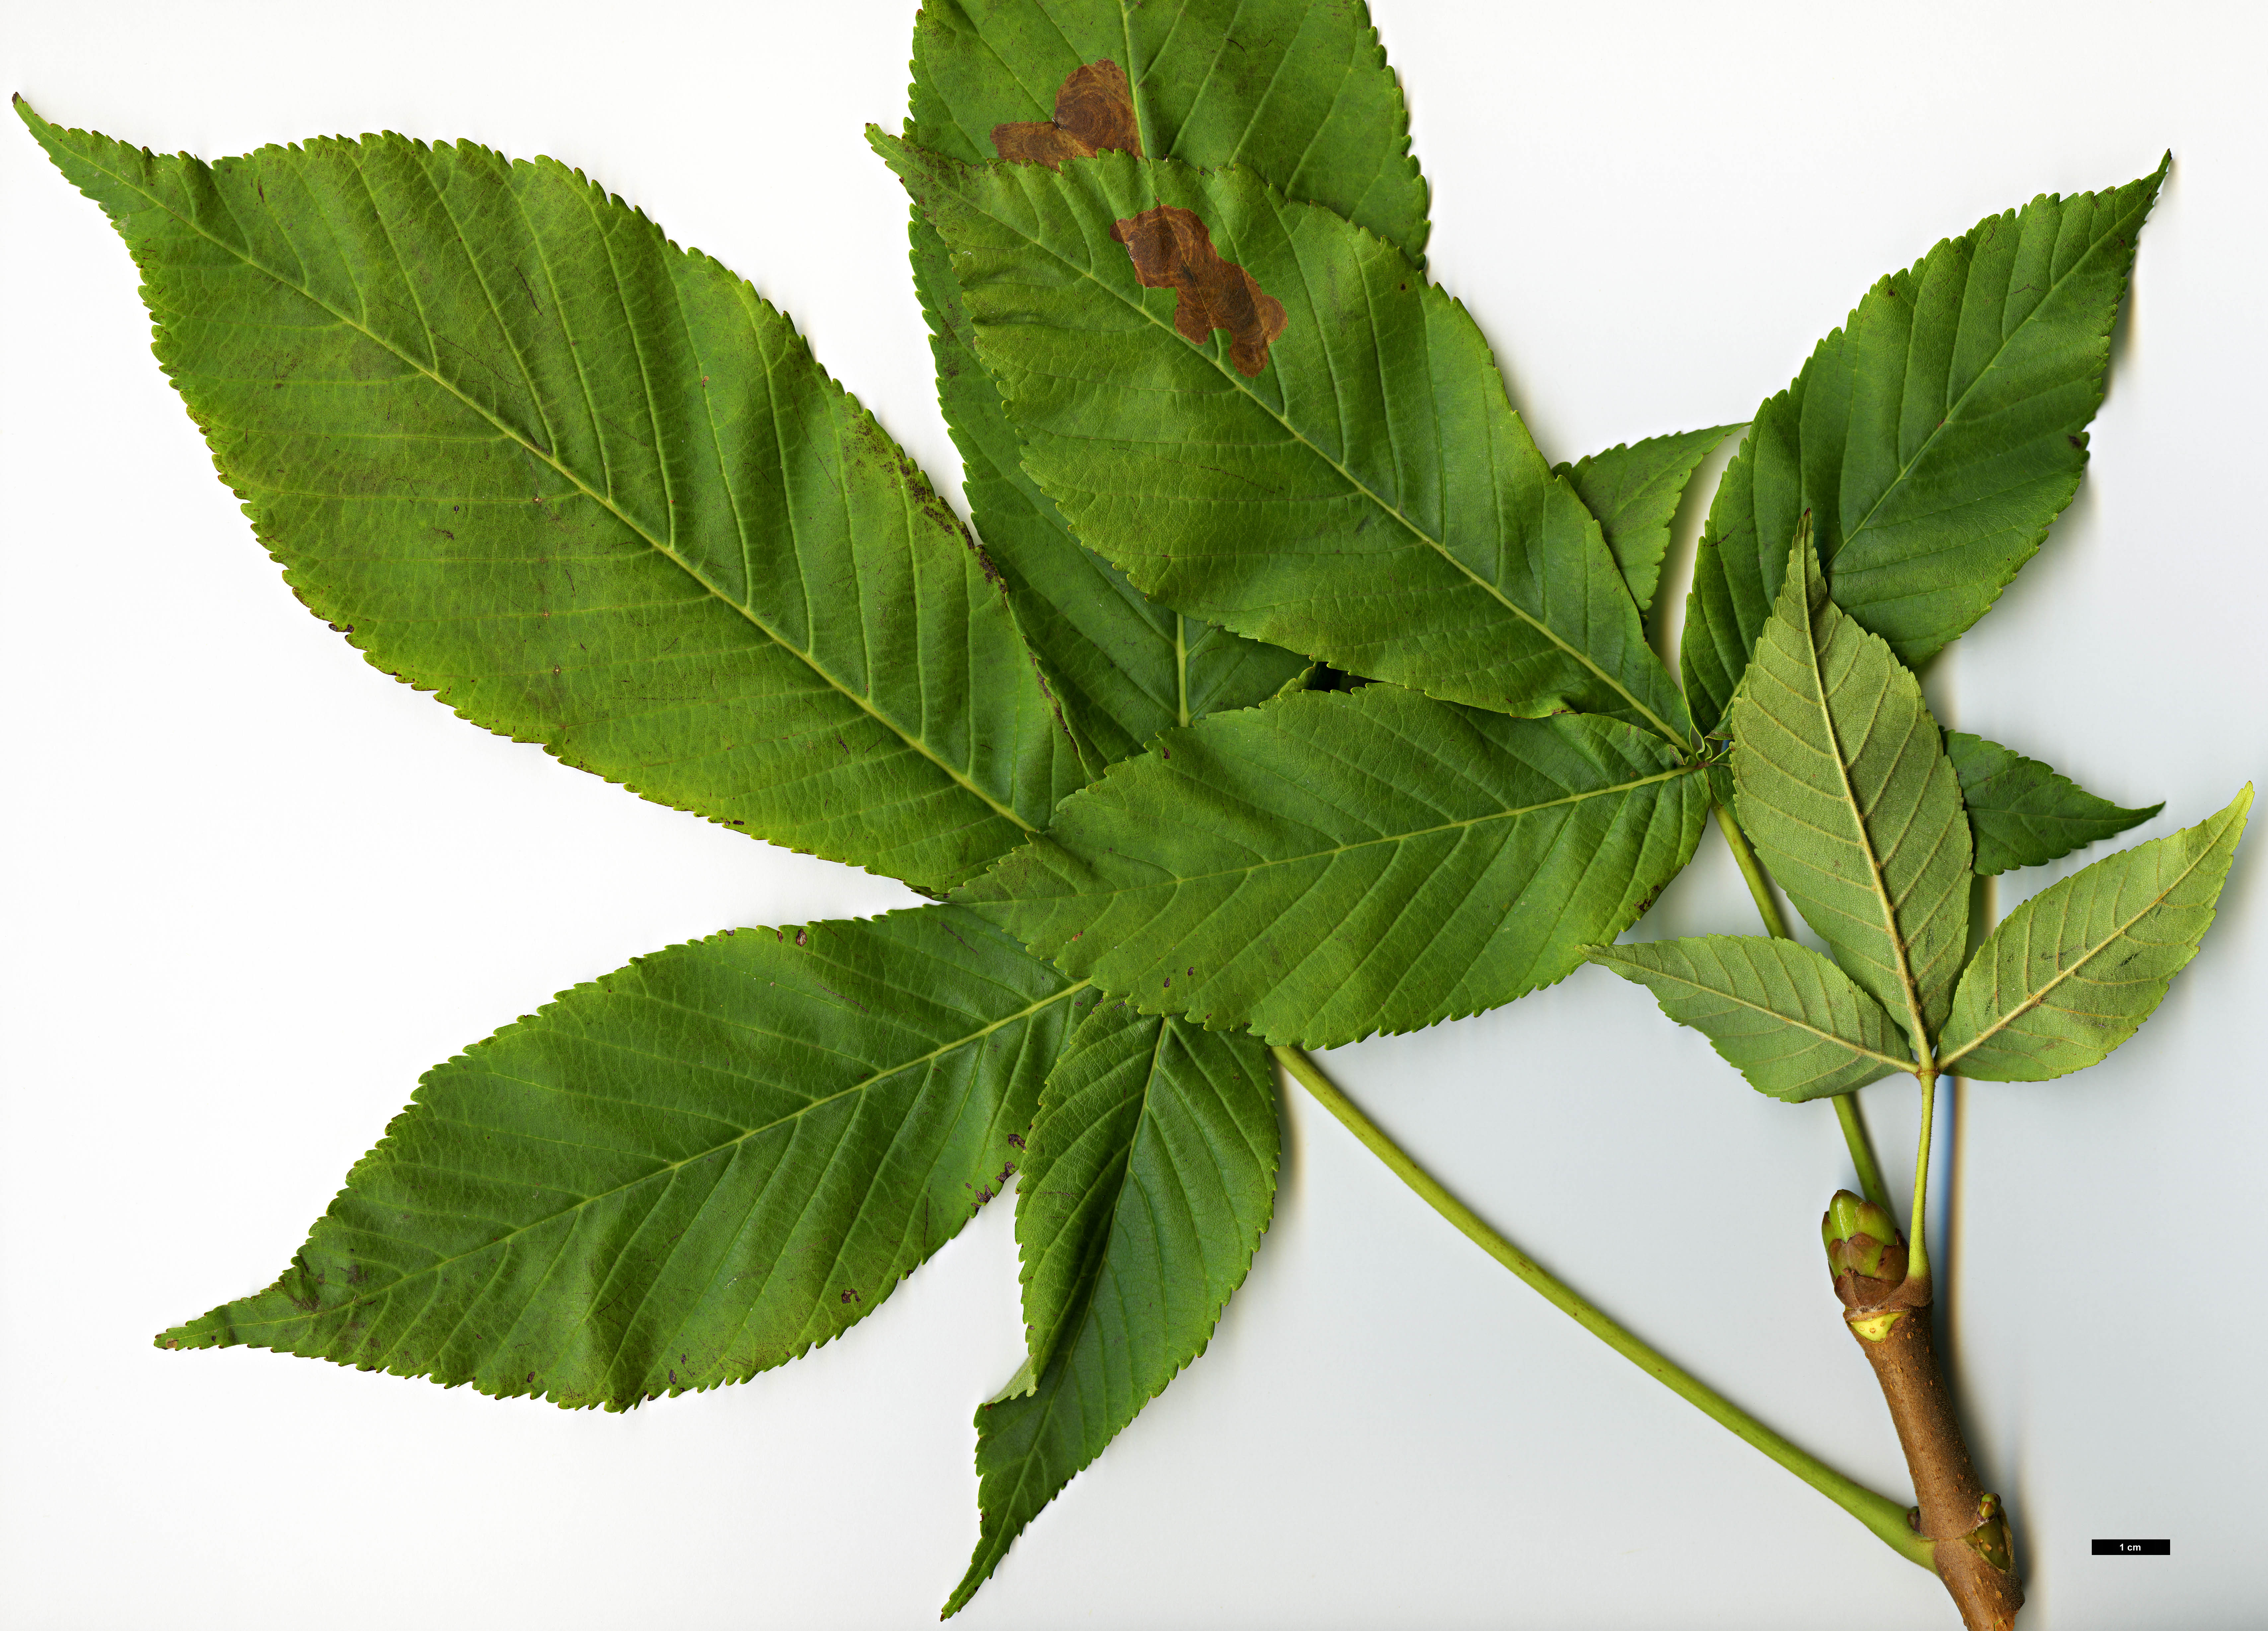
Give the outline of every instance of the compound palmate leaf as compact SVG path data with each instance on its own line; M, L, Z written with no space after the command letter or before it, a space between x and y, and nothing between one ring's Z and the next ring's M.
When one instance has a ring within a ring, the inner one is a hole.
M1035 165L965 166L876 135L874 140L951 247L978 355L1003 388L1029 471L1079 536L1154 599L1256 638L1450 700L1529 716L1572 707L1623 717L1683 742L1690 727L1683 697L1646 645L1637 608L1594 519L1566 482L1552 475L1510 403L1487 345L1469 317L1394 246L1321 207L1292 202L1241 167L1210 173L1108 151L1049 169Z
M963 1605L998 1565L1018 1532L1204 1347L1226 1302L1242 1280L1272 1208L1279 1144L1271 1067L1265 1050L1249 1036L1212 1031L1108 1002L1083 1022L1047 1081L1025 1168L1018 1178L1017 1232L1022 1252L1029 1384L978 1411L981 1537L966 1575L945 1606L948 1616Z
M1843 969L1921 1044L1941 1025L1965 949L1972 850L1956 781L1916 681L1881 638L1866 631L1830 601L1806 528L1800 528L1788 575L1731 715L1738 814L1767 865L1812 928L1833 948Z
M1674 520L1696 468L1736 427L1728 425L1654 437L1616 446L1557 468L1600 522L1604 537L1643 615L1652 609Z
M1790 1103L1841 1094L1912 1066L1906 1043L1889 1015L1826 957L1791 941L1757 937L1709 936L1599 948L1590 959L1651 990L1668 1017L1702 1031L1717 1052L1761 1092Z
M1988 876L2024 866L2040 865L2149 820L2164 808L2161 803L2141 808L2123 808L2085 791L2045 764L1969 733L1947 731L1945 749L1955 771L1975 841L1975 872Z
M166 1347L259 1347L572 1406L628 1407L649 1398L743 1379L830 1339L866 1314L1011 1177L1044 1079L1091 992L1029 957L973 913L942 905L792 929L733 931L644 957L561 998L431 1072L272 1287L159 1336Z
M1706 779L1658 736L1594 715L1523 721L1377 683L1351 692L1304 692L1165 734L1150 755L1123 763L1060 808L1054 827L956 895L1064 968L1152 1013L1184 1013L1211 1025L1248 1025L1269 1042L1327 1046L1485 1010L1565 977L1591 947L1622 933L1692 854L1707 807Z
M142 271L159 358L293 590L386 670L438 694L463 716L673 805L786 844L941 890L1035 830L1082 775L1002 597L944 504L867 414L821 370L787 320L715 261L674 247L649 219L556 161L512 162L484 148L379 137L271 148L210 165L49 125L18 106L61 170L111 215Z
M2163 167L2126 186L2067 198L2044 196L1942 242L1914 267L1880 280L1840 328L1821 343L1792 386L1764 404L1714 497L1698 551L1683 640L1683 664L1695 715L1709 728L1722 717L1778 592L1798 518L1808 511L1837 603L1916 664L1970 628L2039 546L2050 524L2073 496L2087 457L2084 430L2102 402L2112 324L2127 284L2139 232L2167 172Z
M1984 1081L2043 1081L2093 1065L2130 1037L2161 1001L2170 981L2193 957L2210 923L2253 801L2249 784L2228 807L2203 823L2103 859L2028 899L1986 938L1961 980L1940 1053L1944 1067Z
M1303 0L1185 0L1173 7L1127 7L1114 0L935 0L917 16L909 141L968 162L1023 157L1040 163L1106 146L1209 166L1243 163L1296 196L1336 209L1418 256L1425 238L1425 188L1409 148L1400 89L1360 4L1315 7ZM1296 668L1297 656L1147 601L1114 567L1077 544L1054 506L1025 473L996 387L977 362L946 247L918 210L910 229L917 285L932 327L941 403L963 460L969 507L989 554L1002 566L1021 621L1081 739L1105 760L1135 751L1164 727L1264 699Z

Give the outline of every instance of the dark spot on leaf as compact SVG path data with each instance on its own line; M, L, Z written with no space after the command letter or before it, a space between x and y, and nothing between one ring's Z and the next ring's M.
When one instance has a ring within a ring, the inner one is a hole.
M1222 260L1213 247L1207 225L1190 210L1163 205L1114 224L1111 236L1127 247L1140 283L1146 287L1172 288L1176 291L1175 330L1193 343L1203 344L1217 327L1231 336L1230 358L1239 373L1254 378L1265 368L1270 343L1283 333L1288 321L1283 304L1265 293L1241 265Z
M807 936L806 930L802 927L799 927L794 937L795 942L799 948L807 945Z
M2076 449L2084 450L2086 445L2082 438L2076 434L2067 434L2067 439L2071 446Z
M1106 59L1074 69L1057 91L1053 121L1000 123L995 126L991 136L999 158L1009 161L1038 163L1054 169L1065 159L1087 158L1105 149L1124 151L1138 158L1144 156L1126 73L1113 61Z
M1020 1149L1026 1148L1026 1142L1022 1136L1017 1133L1012 1133L1006 1135L1008 1143Z

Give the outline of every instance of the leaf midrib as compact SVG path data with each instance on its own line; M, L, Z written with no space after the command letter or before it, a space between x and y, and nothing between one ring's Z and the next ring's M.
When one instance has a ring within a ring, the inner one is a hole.
M833 690L938 767L962 788L1029 835L1039 831L1011 806L999 801L915 734L885 715L866 697L840 680L811 653L793 644L747 606L733 600L696 568L585 481L577 472L536 445L436 372L355 318L215 234L127 176L106 166L83 149L74 148L76 157L190 231L301 298L406 364L491 424L499 434L539 460L574 486L576 490L697 583L708 595L739 613L776 646L798 658ZM458 240L470 260L475 251L459 231Z
M1498 587L1462 562L1440 540L1437 540L1372 489L1223 366L1217 345L1189 347L1218 371L1228 384L1283 428L1285 432L1340 476L1353 491L1401 524L1414 536L1626 701L1660 735L1683 750L1691 744L1618 681L1604 671L1588 654L1512 600ZM1092 270L979 204L964 193L960 196L975 209L1140 314L1150 324L1189 344L1142 300L1130 299ZM1321 208L1287 199L1300 209Z
M1911 1071L1915 1061L1897 1059L1747 998L1735 992L1712 985L1692 977L1647 965L1628 958L1633 967L1644 969L1652 977L1687 985L1696 992L1730 1001L1749 1010L1780 1021L1786 1024L1902 1072Z
M1494 821L1511 819L1549 809L1570 806L1597 798L1631 792L1642 787L1697 773L1701 766L1680 765L1653 775L1521 807L1502 808L1476 816L1403 832L1386 833L1350 844L1263 859L1251 864L1199 874L1174 874L1169 882L1174 887L1226 877L1248 876L1273 867L1324 860L1381 845L1395 845L1443 832L1468 830ZM1081 897L1135 893L1159 886L1145 884L1120 889L1079 891ZM1054 841L1067 850L1059 836Z
M502 1246L514 1239L611 1199L652 1183L797 1120L816 1110L870 1089L896 1075L926 1066L952 1052L983 1042L985 1037L1071 997L1093 983L1083 978L977 1030L950 1039L919 1056L878 1071L833 1093L676 1160L664 1163L611 1188L590 1195L490 1238L468 1251L438 1259L364 1294L291 1317L261 1323L279 1326L306 1323L389 1296L420 1279ZM512 1078L554 1093L567 1090L522 1078Z
M2003 337L1992 359L1962 391L1909 458L1901 464L1858 524L1846 532L1837 551L1837 557L1870 527L1875 514L1905 481L1914 468L1921 462L1940 436L1959 417L1969 397L2001 367L2003 359L2016 338L2038 319L2040 313L2070 279L2078 276L2110 236L2107 232L2097 238L2063 276L2054 278L2027 316ZM2128 217L2123 214L2114 225L2123 225ZM1911 342L1907 349L1909 365L1912 358ZM2058 209L2072 202L2058 199Z
M1143 1104L1127 1143L1112 1200L1112 1229L1117 1228L1117 1212L1128 1185L1133 1182L1132 1160L1149 1115L1151 1096L1159 1077L1159 1061L1166 1038L1179 1019L1170 1015L1158 1016L1159 1032L1142 1091ZM1108 1256L1108 1244L1104 1251L1097 1255L1097 1267L1080 1291L1077 1315L1065 1320L1060 1329L1074 1341L1094 1316L1095 1298L1101 1288ZM1041 1458L1028 1454L1020 1459L1015 1480L1007 1500L1012 1504L1021 1498ZM1040 1405L1045 1418L1053 1419L1058 1403L1066 1397L1070 1390L1059 1388L1048 1394ZM1213 1324L1217 1324L1227 1295L1214 1299L1210 1280L1205 1292ZM1035 1389L1057 1355L1064 1352L1064 1339L1060 1336L1046 1366L1041 1367L1035 1377Z
M2155 910L2219 848L2220 833L2216 832L2171 882L2131 917L2118 924L2074 961L1940 1064L1946 1070L2045 1002L2048 997L2066 981L2074 978L2090 963L2131 932L2142 918ZM2024 954L2027 962L2033 956L2029 938Z
M1035 1384L1042 1381L1069 1339L1074 1343L1093 1310L1094 1300L1104 1276L1118 1226L1118 1210L1132 1176L1132 1161L1150 1111L1150 1107L1172 1016L1156 1017L1157 1030L1152 1042L1131 1130L1112 1167L1114 1170L1086 1192L1089 1199L1108 1190L1108 1222L1099 1247L1077 1277L1079 1284L1064 1317L1055 1323L1054 1334L1046 1356L1035 1356ZM1020 1493L1024 1476L1020 1473L1016 1493Z
M1902 1067L1919 1073L1931 1068L1930 1042L1906 945L1867 821L1850 779L1850 770L1840 734L1837 729L1820 660L1816 615L1810 603L1810 585L1816 569L1808 525L1795 545L1803 550L1804 649L1837 776L1867 867L1871 890L1882 914L1884 932L1891 948L1908 1013L1907 1030L1918 1058ZM1876 697L1876 706L1889 686L1887 682Z

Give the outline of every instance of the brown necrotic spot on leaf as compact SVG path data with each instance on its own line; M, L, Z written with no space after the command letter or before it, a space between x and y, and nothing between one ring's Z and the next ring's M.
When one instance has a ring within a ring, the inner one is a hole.
M1101 150L1116 150L1143 157L1137 118L1126 75L1115 62L1106 59L1075 69L1058 89L1053 121L996 124L991 136L999 158L1012 162L1035 162L1055 169L1066 159L1091 157Z
M1230 358L1237 370L1247 377L1257 376L1265 366L1270 344L1284 332L1287 321L1285 306L1263 292L1256 280L1238 264L1222 260L1213 247L1206 225L1189 210L1163 205L1113 225L1112 237L1126 246L1142 285L1177 291L1174 327L1191 343L1204 344L1214 328L1226 329L1231 337Z

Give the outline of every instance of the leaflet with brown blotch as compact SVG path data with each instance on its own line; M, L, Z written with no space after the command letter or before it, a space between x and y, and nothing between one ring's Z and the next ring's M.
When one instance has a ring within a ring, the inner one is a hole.
M1138 124L1126 74L1115 62L1106 59L1075 69L1059 87L1052 122L1004 122L994 127L991 137L999 157L1004 160L1038 163L1054 170L1065 159L1090 157L1108 148L1143 157Z
M1270 344L1285 331L1287 321L1285 306L1262 291L1256 280L1238 264L1223 261L1213 248L1206 225L1189 210L1163 205L1115 224L1111 236L1126 246L1143 286L1176 290L1175 330L1193 343L1204 344L1216 327L1229 331L1231 361L1247 377L1257 376L1265 366Z

